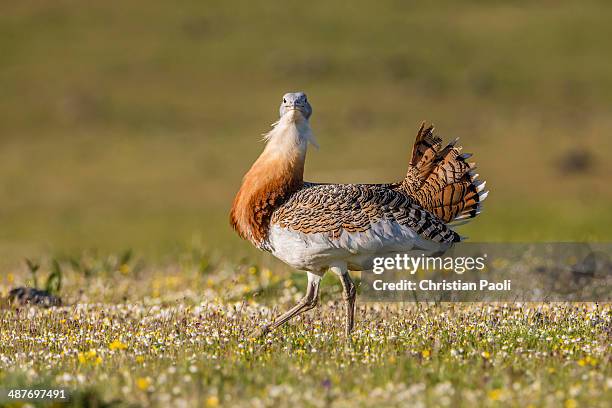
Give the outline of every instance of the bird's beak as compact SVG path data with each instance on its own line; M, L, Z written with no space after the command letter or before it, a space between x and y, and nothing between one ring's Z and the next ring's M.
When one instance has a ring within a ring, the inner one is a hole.
M287 108L285 112L284 117L291 122L293 122L297 123L302 121L306 119L305 113L297 106L292 106Z
M296 110L303 114L304 115L306 114L306 110L305 106L300 105L296 104L295 104L291 106L290 105L289 110Z
M293 111L297 111L301 113L303 115L305 115L305 107L304 107L301 105L294 104L286 107L287 111L288 112Z

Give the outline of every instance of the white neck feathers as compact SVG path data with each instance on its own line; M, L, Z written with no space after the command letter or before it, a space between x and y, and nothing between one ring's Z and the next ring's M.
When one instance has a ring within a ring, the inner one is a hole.
M300 112L292 110L283 115L279 121L273 125L273 129L265 135L266 145L265 149L244 177L242 185L234 200L230 216L231 223L241 236L259 245L266 239L269 227L269 222L274 209L296 191L302 188L304 165L308 143L317 145L308 122Z
M319 147L312 132L309 122L296 109L288 112L280 118L278 122L274 123L271 131L264 135L264 140L267 142L262 157L266 156L270 158L285 158L290 160L294 160L300 158L304 158L307 150L308 142L314 146Z

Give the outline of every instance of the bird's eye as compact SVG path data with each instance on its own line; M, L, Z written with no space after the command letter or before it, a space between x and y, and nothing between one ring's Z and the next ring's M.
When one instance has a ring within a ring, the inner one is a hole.
M287 102L285 97L284 99L283 97L283 103L286 103Z

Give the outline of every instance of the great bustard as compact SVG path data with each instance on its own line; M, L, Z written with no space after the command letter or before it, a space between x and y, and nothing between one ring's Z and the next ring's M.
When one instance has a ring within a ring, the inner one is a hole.
M406 177L401 182L386 184L325 184L305 182L303 178L304 165L308 144L316 144L309 123L312 109L304 92L284 94L280 108L280 118L265 137L267 143L262 153L244 177L241 187L234 200L230 216L231 224L241 237L248 240L258 248L269 252L294 268L308 272L307 293L294 307L276 318L272 324L259 328L254 335L258 336L278 327L296 315L317 306L320 280L327 270L334 272L341 280L346 311L346 334L353 329L356 290L348 271L371 270L374 257L387 256L418 249L440 253L462 238L450 228L449 223L474 217L479 214L482 202L487 196L483 181L479 181L473 171L474 164L465 161L470 155L461 153L454 141L443 148L440 138L433 134L433 127L422 125L417 135Z

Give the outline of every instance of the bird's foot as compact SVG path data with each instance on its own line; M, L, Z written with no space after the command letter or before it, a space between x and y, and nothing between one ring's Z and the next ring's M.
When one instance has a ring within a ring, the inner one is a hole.
M270 332L270 328L268 325L264 325L255 329L249 336L250 339L258 339L265 336L266 334Z

